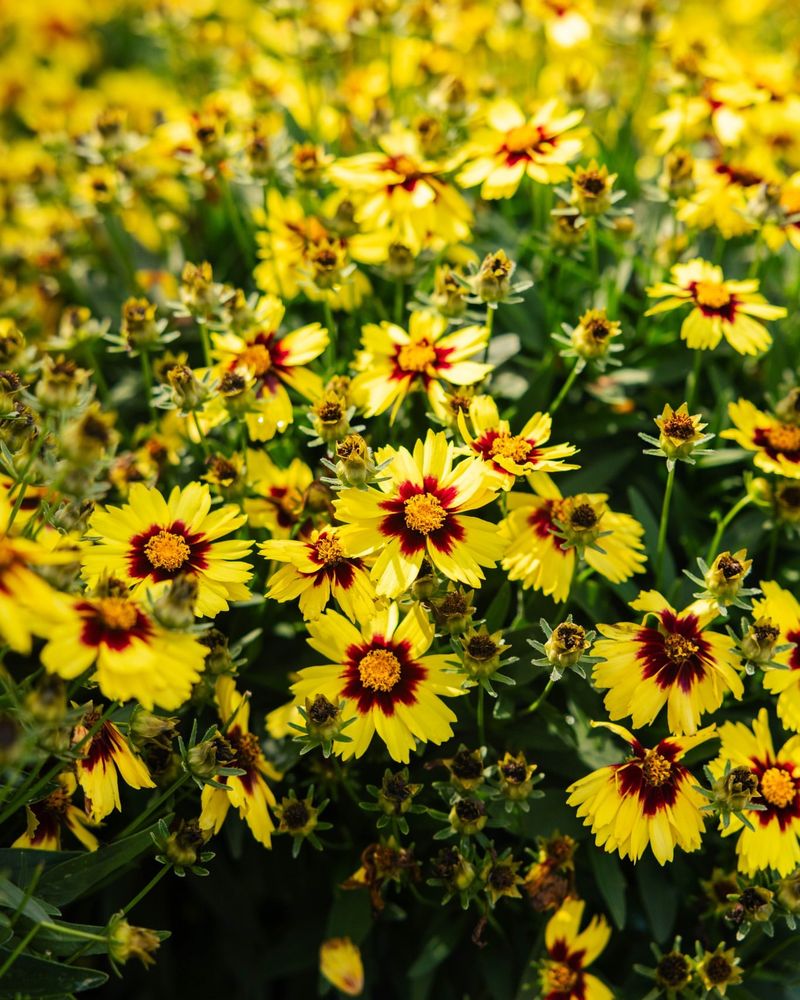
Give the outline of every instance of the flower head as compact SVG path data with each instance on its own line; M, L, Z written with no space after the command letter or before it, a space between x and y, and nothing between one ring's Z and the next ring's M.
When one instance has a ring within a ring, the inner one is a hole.
M542 998L549 1000L611 1000L612 992L594 975L585 970L605 949L612 931L604 916L594 916L584 929L580 931L585 905L584 901L568 898L548 921L545 930L546 957L540 961L539 972Z
M775 416L762 412L750 401L741 398L736 402L730 402L728 409L734 427L722 432L721 436L734 441L747 450L755 453L753 458L755 466L764 472L773 473L792 479L800 479L800 424L793 422L788 423Z

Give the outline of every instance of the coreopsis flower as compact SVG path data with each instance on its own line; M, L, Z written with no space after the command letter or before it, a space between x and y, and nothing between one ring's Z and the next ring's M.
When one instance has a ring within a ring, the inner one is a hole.
M577 807L577 814L592 830L598 846L637 862L649 845L660 865L673 860L675 847L691 853L700 847L703 824L702 807L706 801L695 788L697 781L679 761L690 749L716 736L714 727L708 727L689 736L668 737L649 750L629 731L613 723L593 723L609 729L627 742L631 748L631 755L623 763L604 766L570 785L568 804Z
M86 813L72 802L72 798L78 786L74 775L70 772L62 772L56 780L56 788L45 797L31 804L26 807L27 829L11 845L16 848L28 848L53 851L61 850L61 842L62 830L68 830L87 850L94 851L98 846L98 841L90 828L97 825Z
M13 651L25 654L31 653L33 634L41 634L52 609L58 605L61 596L34 570L34 567L68 562L75 558L73 554L21 536L16 530L23 528L28 518L23 515L11 522L13 504L6 489L0 487L0 637Z
M261 544L258 549L265 558L286 564L269 578L267 597L283 603L299 598L300 610L306 620L317 620L333 597L351 621L367 621L374 611L375 591L364 559L346 556L335 528L324 527L301 539L271 539Z
M714 435L707 435L702 433L707 425L701 421L701 414L689 415L688 406L684 401L676 410L669 404L665 404L661 414L653 419L659 430L658 440L643 433L638 434L640 438L656 447L647 449L643 453L666 458L668 470L678 461L695 464L694 455L707 454L699 448L712 439Z
M237 505L227 505L211 510L211 495L208 485L193 482L184 488L175 487L166 500L158 489L135 483L131 486L128 504L96 510L90 521L89 533L97 542L83 554L84 575L92 584L106 573L112 573L127 581L137 596L151 590L159 592L179 575L196 579L198 586L196 615L213 617L228 608L228 602L247 599L250 593L246 585L252 574L250 565L240 560L250 552L252 541L239 539L221 540L226 535L240 527L247 519Z
M644 527L629 514L617 513L609 508L606 494L586 494L564 498L550 476L535 473L529 480L536 495L510 493L508 499L509 514L500 524L500 533L508 544L501 564L511 581L521 580L523 589L534 588L560 603L567 599L579 555L597 572L613 583L620 583L645 569L646 557L643 543ZM571 536L572 544L567 544L566 535Z
M407 764L417 739L438 744L451 738L456 717L441 699L464 694L465 675L455 669L457 662L451 655L425 655L433 640L433 630L419 605L415 605L400 622L398 607L392 603L359 630L341 615L328 610L317 622L309 622L309 645L329 659L332 663L301 669L291 689L297 703L322 694L334 704L344 701L343 720L354 719L345 732L350 741L334 744L334 751L343 758L360 757L365 753L376 731L394 760Z
M407 245L415 256L423 248L430 246L437 249L466 240L470 234L472 214L468 204L454 186L444 179L444 165L424 156L416 133L399 127L379 138L380 152L365 153L337 160L328 170L329 177L357 204L355 219L365 232L378 234L383 243L384 234Z
M800 603L792 593L782 588L774 581L763 581L759 584L764 598L753 601L753 615L755 619L766 619L773 630L770 639L770 656L776 663L785 665L788 669L776 669L765 663L763 678L764 689L777 696L776 712L786 728L800 733L800 644ZM790 648L775 652L773 657L771 650L777 644L791 644Z
M319 948L320 972L336 989L348 996L360 996L364 987L364 973L360 950L349 937L326 939Z
M647 289L648 296L664 300L649 309L645 315L650 316L687 305L694 307L682 324L681 337L690 349L703 350L716 349L723 336L739 354L754 355L766 351L773 340L764 325L756 320L772 320L785 317L787 312L785 308L768 304L763 296L758 294L759 282L755 279L740 281L726 280L720 267L697 258L683 264L676 264L671 271L671 281L659 283Z
M411 391L418 388L426 392L433 407L444 392L440 383L462 386L472 385L482 380L492 369L492 365L474 360L487 346L490 331L484 326L460 327L447 334L448 322L444 317L426 310L417 310L410 315L408 332L394 323L366 324L362 330L362 348L356 359L355 366L358 372L350 386L351 398L369 417L391 410L390 418L393 422L401 405Z
M552 421L549 414L541 412L534 413L518 434L511 434L509 421L500 418L496 403L490 395L474 398L469 408L469 424L463 413L459 414L458 426L466 445L484 464L488 475L497 479L503 490L510 490L516 482L517 477L535 472L558 472L578 468L563 461L576 453L578 449L568 443L547 446L546 442L550 439Z
M266 779L279 780L280 775L264 757L257 736L249 731L250 700L237 691L233 678L227 675L217 678L215 698L222 727L223 746L227 752L224 763L226 767L242 769L244 774L214 774L216 784L226 785L224 789L205 783L201 795L200 829L219 833L230 807L238 809L239 815L248 825L255 839L266 847L271 847L271 836L275 826L269 809L276 805L275 797Z
M47 641L41 652L41 661L47 670L68 680L76 678L91 667L95 668L92 677L106 698L122 701L135 699L149 711L156 705L169 710L178 708L189 699L192 687L199 679L204 667L206 648L192 635L164 628L147 608L129 592L123 582L105 578L94 593L64 597L52 613L53 622L48 630Z
M493 524L465 513L484 506L493 500L499 484L488 475L482 463L474 459L465 459L453 466L454 449L443 434L429 430L424 441L418 440L412 453L403 447L391 452L392 461L385 471L380 490L351 488L342 491L334 504L337 518L345 524L338 534L348 554L361 557L375 552L379 553L371 572L379 596L396 597L409 588L418 575L425 558L448 579L477 587L484 578L482 567L492 567L502 554L503 544Z
M265 451L247 450L247 475L251 496L244 500L244 508L250 525L255 528L265 527L276 538L288 537L301 519L305 506L307 491L313 481L313 471L299 458L294 458L286 468L278 467Z
M494 907L501 898L521 898L521 893L519 887L523 885L524 881L518 870L523 862L515 861L509 854L499 857L488 857L479 873L480 878L483 884L483 889L489 900L490 906Z
M755 452L753 459L755 466L765 472L773 473L792 479L800 479L800 422L788 422L774 415L764 413L748 400L741 398L737 401L729 403L728 412L734 427L721 433L721 437L732 440L748 451Z
M715 991L720 995L725 996L727 987L742 982L743 970L739 967L740 959L735 953L734 948L724 949L724 943L719 943L712 953L705 950L699 953L695 961L696 970L706 990Z
M84 793L86 812L92 821L99 822L113 811L121 809L119 790L118 774L129 787L136 789L156 787L144 762L128 743L118 727L109 721L104 721L94 735L85 740L87 735L100 719L100 713L96 710L89 710L73 730L72 738L73 744L82 742L76 764L77 779Z
M670 731L677 735L696 733L702 714L717 711L728 691L738 700L743 696L743 684L738 672L739 658L733 637L707 628L719 614L716 602L697 601L678 614L657 591L643 591L631 605L634 610L645 612L642 623L628 622L596 626L603 638L595 642L592 654L602 660L594 666L593 681L598 688L607 691L604 702L612 720L631 717L634 729L651 724L666 704Z
M723 836L739 834L736 849L739 870L750 877L765 869L774 869L784 877L800 866L800 750L796 736L788 740L776 754L770 731L768 711L764 707L750 727L743 723L726 722L719 728L720 754L709 766L711 773L718 777L722 774L728 761L734 767L746 767L754 772L758 780L758 802L764 809L748 812L752 828L747 828L739 817L732 815L727 827L721 831Z
M545 929L545 942L546 956L539 962L539 980L543 1000L612 1000L613 994L596 976L585 970L604 950L611 935L611 928L603 916L594 916L584 929L580 931L585 905L584 901L576 899L566 899L548 922Z
M556 184L570 175L567 164L581 152L583 141L582 131L575 129L584 116L580 110L559 114L555 100L545 103L529 119L512 100L499 100L490 107L486 115L486 128L478 129L463 151L465 162L455 180L465 189L481 184L481 197L486 200L513 197L525 175L538 184Z
M213 371L218 379L227 373L238 373L253 382L254 408L245 414L250 439L257 441L268 441L278 432L283 432L293 419L292 403L287 388L293 390L306 399L314 399L322 393L322 379L305 367L322 354L329 342L328 331L317 322L311 323L282 336L278 332L286 310L283 303L273 295L261 297L255 308L252 327L241 336L232 332L212 334L213 355L218 362Z
M613 187L618 175L610 174L605 163L601 167L594 158L586 167L577 167L572 173L570 200L584 217L592 217L602 215L611 207L613 200Z

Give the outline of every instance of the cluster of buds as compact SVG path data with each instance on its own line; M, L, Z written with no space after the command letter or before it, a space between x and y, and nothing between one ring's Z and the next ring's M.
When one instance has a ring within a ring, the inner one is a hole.
M709 788L697 787L697 791L709 800L700 810L719 815L723 830L728 828L732 815L750 830L754 829L744 811L764 811L765 806L755 801L759 797L759 785L757 775L747 767L739 766L733 768L730 761L726 761L722 774L717 778L708 766L704 767L704 772L709 783Z
M553 340L562 345L563 349L559 352L560 356L567 358L572 357L577 359L575 365L577 373L581 372L589 362L594 363L599 370L603 371L609 366L618 366L622 363L611 355L624 350L622 344L613 342L621 333L621 322L609 319L605 308L588 309L581 315L576 326L562 323L563 334L556 333L552 335Z
M715 435L701 433L707 425L701 422L701 416L688 414L688 405L684 402L676 411L667 403L661 414L654 419L660 433L658 439L643 433L638 434L641 439L655 447L651 449L645 449L644 454L655 455L666 459L668 471L672 469L678 461L695 464L695 456L709 454L709 450L702 447L712 439Z
M575 624L570 613L565 620L553 629L545 619L540 619L540 625L546 637L545 644L529 638L528 643L536 650L545 655L532 661L535 666L551 666L550 680L554 682L560 680L566 670L571 669L584 679L586 678L584 666L596 662L598 659L589 655L596 633L593 629L587 632L582 626Z
M298 706L298 710L303 720L303 724L289 723L290 727L296 731L295 741L302 744L300 755L306 754L316 747L320 747L325 758L331 755L334 743L349 743L352 739L343 732L355 719L355 715L344 721L342 717L345 701L335 705L321 693L312 698L306 698L304 706Z
M328 803L327 799L315 806L313 801L314 789L312 785L306 797L298 800L294 789L272 808L278 821L277 834L288 834L292 839L292 858L297 857L304 842L308 841L316 850L321 851L324 847L316 835L316 831L323 831L332 828L332 824L318 819Z
M734 553L727 551L720 553L710 566L699 556L697 562L701 576L697 576L684 569L684 574L703 589L692 596L701 599L706 599L715 602L721 615L727 615L727 607L734 606L747 611L751 610L751 606L744 598L755 596L761 592L758 588L744 588L743 583L752 566L752 560L747 559L747 549L742 549Z

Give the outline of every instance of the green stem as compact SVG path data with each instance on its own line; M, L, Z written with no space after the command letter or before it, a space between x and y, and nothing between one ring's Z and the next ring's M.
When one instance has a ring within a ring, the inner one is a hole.
M149 352L142 348L139 353L141 370L148 408L151 420L155 420L155 410L152 397L153 383L152 365L150 361Z
M10 513L6 527L6 532L9 531L20 510L26 494L28 483L28 476L32 466L44 443L45 434L40 431L18 481L19 491L12 509Z
M193 423L198 435L200 444L204 454L207 458L210 454L210 446L206 437L203 431L196 411L192 409L191 414Z
M593 218L589 223L588 227L589 231L590 255L592 273L595 290L599 283L600 274L599 257L598 237L597 230L597 222Z
M205 367L212 367L211 343L207 327L205 323L199 323L199 327L204 359Z
M55 931L66 936L70 936L89 941L96 941L105 943L107 939L106 937L79 930L74 928L56 924L48 921L43 921L37 925L42 928Z
M404 286L401 280L396 280L395 287L394 310L393 309L394 321L398 325L403 327L403 318L405 297L404 292Z
M86 361L93 375L101 399L104 403L108 403L109 397L109 387L101 368L95 356L94 349L91 341L87 340L83 342L83 353Z
M477 713L477 723L479 746L482 747L486 745L485 722L485 688L480 684L478 692Z
M724 532L727 526L740 511L752 501L750 495L745 495L736 503L724 517L719 520L716 530L709 547L706 557L706 562L709 566L717 553L718 547Z
M0 981L19 957L33 938L38 932L42 924L34 924L0 968Z
M661 589L662 583L662 571L670 504L674 482L676 466L674 463L668 470L667 481L663 499L659 528L655 569L656 585Z
M696 349L692 371L688 377L686 389L687 405L690 412L694 406L697 395L701 369L703 352Z
M560 406L573 384L579 372L577 361L570 372L561 389L547 411L553 415Z
M244 225L229 182L226 178L220 178L220 184L227 215L233 229L236 241L245 258L249 273L251 273L255 265L252 241Z
M766 575L767 579L773 579L774 571L778 543L780 536L780 526L777 522L772 529L768 554Z
M127 280L131 291L135 294L139 289L135 267L131 258L130 248L127 241L127 235L118 218L110 213L105 213L104 218L106 231L114 254Z
M164 865L148 883L122 910L123 915L127 915L161 880L170 870L170 865Z
M555 683L554 677L550 676L545 687L539 697L533 701L523 713L524 714L531 714L537 711L540 706L546 699Z
M330 372L332 373L335 362L338 338L338 328L328 299L326 296L323 300L323 309L325 324L328 330L329 340L325 355L325 363Z

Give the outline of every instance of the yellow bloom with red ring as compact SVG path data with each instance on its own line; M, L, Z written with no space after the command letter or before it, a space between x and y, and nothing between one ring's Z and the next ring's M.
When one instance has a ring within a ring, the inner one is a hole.
M111 722L105 720L98 730L81 745L76 765L77 780L84 792L86 812L92 821L99 822L113 811L121 809L118 776L131 788L138 789L156 787L141 756L134 752L118 727ZM81 743L99 720L99 711L88 711L73 731L72 744Z
M407 764L418 740L440 744L451 738L456 717L441 699L463 695L466 676L456 668L457 660L451 655L425 655L433 640L433 630L420 605L415 604L401 622L397 605L392 603L359 630L341 615L328 610L317 622L309 623L309 645L330 660L330 664L301 669L291 689L297 704L321 694L335 704L344 701L343 722L354 719L343 732L352 742L334 742L334 751L344 758L362 757L376 732L394 760Z
M739 871L751 877L761 870L774 869L783 877L791 873L800 865L800 736L791 737L776 754L773 744L767 709L761 709L751 728L743 723L726 722L719 729L721 744L719 757L709 766L716 778L723 775L727 761L734 767L747 767L754 773L758 781L758 804L764 806L764 810L747 812L753 829L747 829L735 815L731 816L728 827L721 830L723 836L739 835L736 847Z
M569 176L568 164L579 155L583 145L584 131L576 128L583 118L583 111L578 110L560 114L555 100L548 102L540 107L531 118L527 118L515 102L506 99L495 102L487 111L485 127L478 129L463 151L465 162L455 180L465 189L481 184L481 197L486 200L513 197L526 174L534 182L547 185L561 182Z
M644 572L646 559L643 542L644 527L630 515L613 511L608 506L606 494L585 494L574 497L563 497L556 484L546 473L536 472L528 477L536 495L511 492L508 498L509 515L500 523L500 534L508 543L501 564L511 581L521 580L523 589L534 588L558 602L567 600L579 556L574 543L565 548L565 532L579 540L582 534L588 543L582 547L582 557L587 565L613 583L621 583L636 573Z
M193 685L198 681L203 670L207 648L194 636L163 628L142 603L126 592L123 584L109 592L65 597L56 607L45 645L40 654L42 663L49 672L68 680L75 679L94 665L95 671L92 677L106 698L119 701L136 700L149 711L156 706L169 710L177 709L189 699Z
M294 458L286 468L281 468L263 451L247 450L247 481L251 495L244 500L243 505L251 528L267 528L273 537L280 538L288 537L301 520L306 502L306 495L314 477L311 469L299 458Z
M270 539L259 546L262 556L285 564L269 578L267 597L282 602L298 599L301 612L306 620L317 620L333 597L351 621L367 621L374 615L375 591L364 559L346 556L336 528L324 527L302 539Z
M253 541L240 539L220 540L247 521L238 506L231 504L211 509L211 495L208 485L193 482L184 488L175 487L166 500L158 490L134 482L129 493L130 502L121 507L98 509L91 518L88 534L97 542L83 554L84 576L91 584L108 572L127 581L136 595L162 591L180 574L196 578L198 586L196 615L212 617L228 608L230 602L249 598L247 583L252 574L251 565L240 560L249 554Z
M756 355L767 350L773 340L763 324L757 321L778 319L787 316L786 308L771 305L758 293L759 283L755 278L742 281L726 280L720 267L697 258L686 263L676 264L671 270L671 281L659 283L647 289L648 296L664 299L644 314L650 316L689 305L693 307L681 326L681 338L686 341L688 347L697 350L715 349L724 337L739 354Z
M613 723L592 723L609 729L625 740L631 747L630 756L623 762L602 767L568 786L568 804L577 807L577 813L595 836L597 845L636 862L649 846L660 865L673 860L675 847L690 853L700 848L705 816L700 809L707 801L695 789L697 781L680 762L687 751L716 736L714 727L708 727L690 736L668 737L649 750L629 731Z
M391 456L392 462L382 473L381 490L347 488L334 503L337 519L345 524L338 534L348 554L361 557L376 552L380 553L371 572L378 596L397 597L412 585L425 557L448 579L478 587L484 578L482 567L492 567L501 556L504 546L495 525L466 513L484 506L494 500L499 484L497 479L488 475L482 462L468 457L454 466L454 448L444 434L429 430L424 441L418 440L412 453L402 446L399 450L385 449L378 456L381 461Z
M567 899L549 920L545 930L545 945L546 955L539 964L539 975L542 997L546 1000L612 1000L613 994L596 976L585 970L604 951L611 934L611 928L603 916L594 916L584 929L580 931L585 905L584 901L576 899Z
M448 333L448 320L442 316L426 310L417 310L410 315L408 332L394 323L366 324L362 330L362 347L354 364L358 372L351 384L351 398L366 416L374 416L389 410L391 422L395 419L401 405L411 391L419 389L426 392L432 407L438 406L448 385L468 386L480 382L494 366L473 359L485 350L490 332L486 326L459 327Z
M97 850L98 842L90 828L99 825L71 801L78 786L75 776L70 772L62 772L55 781L56 786L46 797L26 806L27 829L13 842L12 847L56 851L61 850L62 829L68 830L89 851Z
M518 434L511 434L509 421L500 418L496 403L491 396L480 396L473 399L469 407L469 425L462 411L458 416L458 427L467 446L485 465L489 474L497 478L503 489L510 490L518 477L535 472L557 472L575 469L579 466L563 462L579 450L569 443L545 446L550 437L552 421L549 413L535 412Z
M241 336L232 332L212 334L213 354L218 364L211 370L218 379L229 373L239 373L252 383L256 402L254 409L245 415L250 439L257 441L268 441L278 432L284 431L293 421L292 403L287 389L291 389L306 399L313 399L322 394L323 384L320 376L305 367L322 354L329 342L328 331L317 322L309 324L282 336L278 332L286 309L278 298L266 295L256 305L254 326Z
M676 735L696 733L702 714L716 711L729 691L738 701L743 695L743 684L738 671L740 660L734 641L728 634L714 632L707 628L718 615L717 601L697 601L679 613L657 591L642 591L630 607L645 614L642 623L628 622L596 626L603 638L595 642L592 653L602 660L593 667L593 683L606 692L604 704L612 720L630 717L634 728L650 725L667 704L669 730Z
M791 648L782 652L776 652L772 658L778 663L783 664L789 669L776 669L764 664L763 685L766 690L778 696L776 710L785 728L800 733L800 644L800 603L791 592L782 588L774 581L763 581L759 584L764 597L753 601L753 619L768 618L781 631L776 641L777 645L792 644Z
M722 432L720 436L734 441L746 450L755 452L753 460L757 468L789 478L800 479L800 424L781 421L777 416L765 413L748 400L741 398L737 401L729 403L728 411L734 427Z
M222 724L222 735L231 751L225 762L226 766L244 770L242 775L215 775L216 782L226 786L225 790L206 784L201 793L200 828L217 834L221 829L230 807L238 809L239 815L248 825L255 839L266 847L271 847L271 836L275 826L270 810L276 803L275 797L266 779L279 780L281 775L264 757L257 736L249 731L249 699L237 691L234 680L228 675L217 679L215 694L219 717Z

